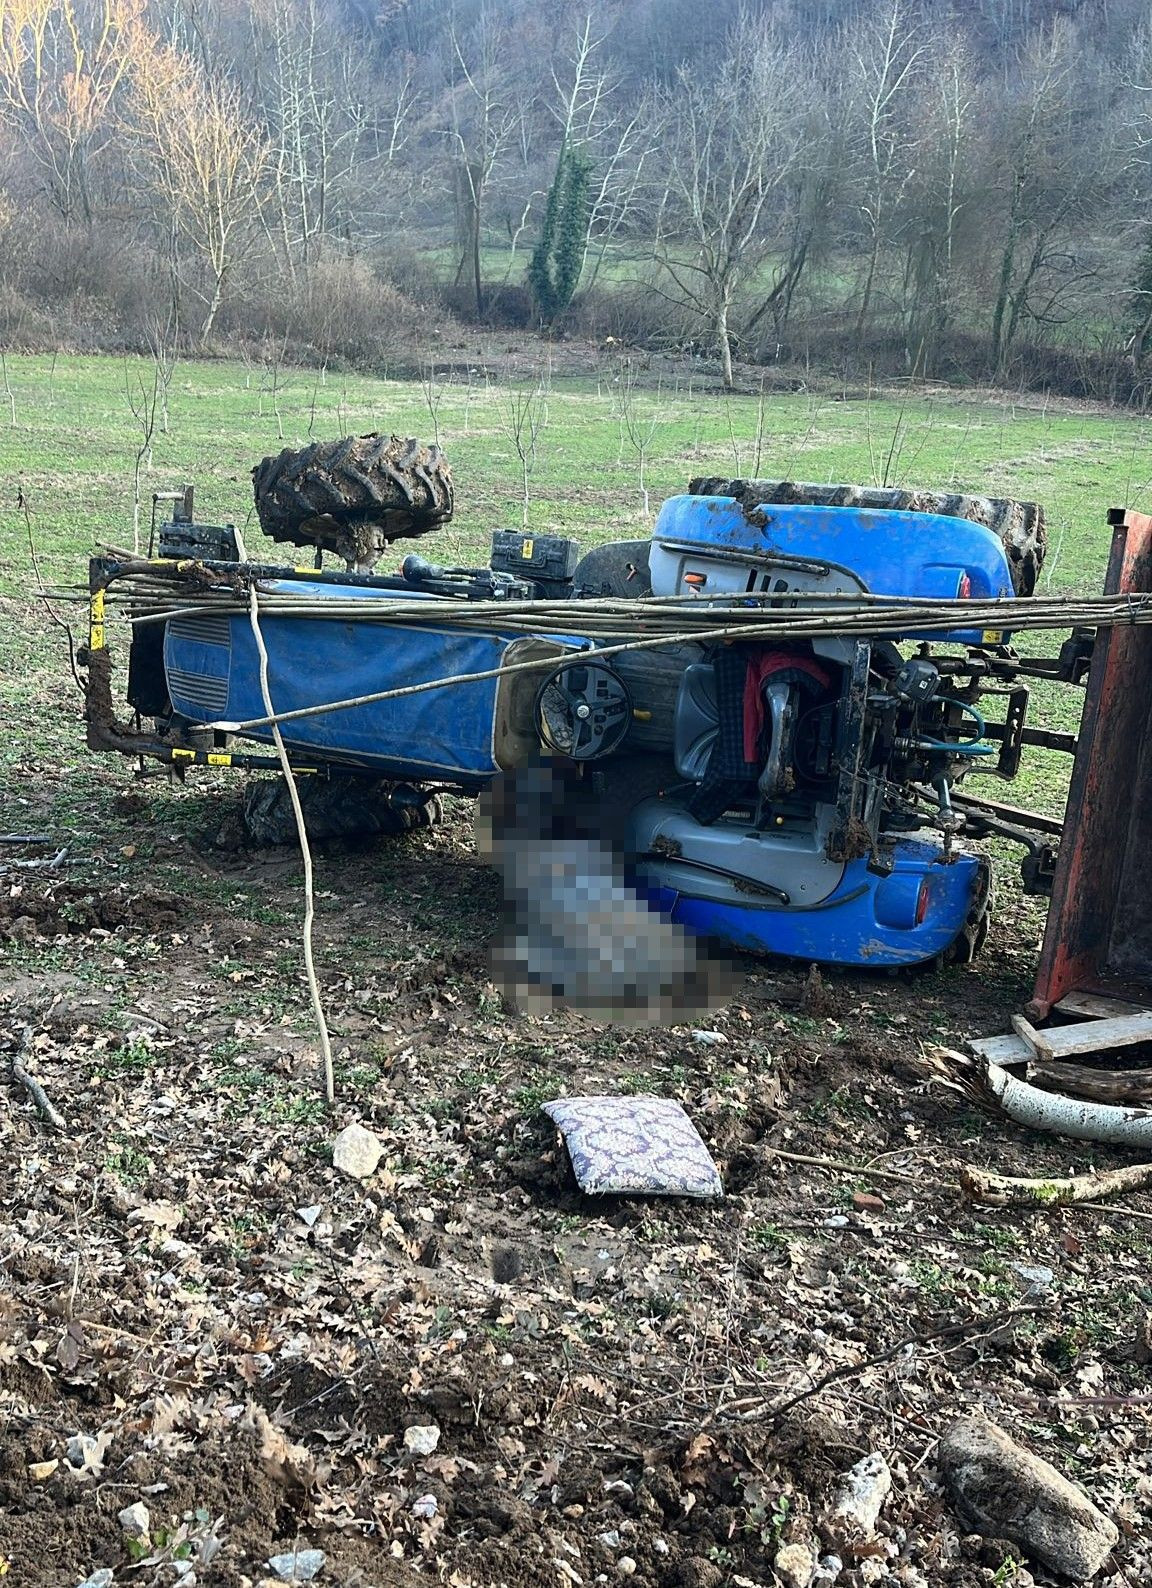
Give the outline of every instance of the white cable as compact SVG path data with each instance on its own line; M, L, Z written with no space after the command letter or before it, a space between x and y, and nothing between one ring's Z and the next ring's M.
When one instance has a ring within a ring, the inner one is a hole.
M312 856L297 785L271 699L269 681L269 660L260 625L256 586L250 585L249 617L260 660L260 685L265 709L271 719L272 734L290 797L303 859L305 904L303 931L303 950L306 975L323 1057L326 1094L329 1105L335 1101L334 1072L330 1038L314 964L313 951L314 896Z

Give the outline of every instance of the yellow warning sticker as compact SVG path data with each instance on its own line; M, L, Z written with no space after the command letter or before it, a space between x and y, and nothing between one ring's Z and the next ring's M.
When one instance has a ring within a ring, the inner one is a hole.
M522 557L527 560L531 559L534 553L534 538L527 537L522 540Z
M105 648L105 593L103 589L92 592L90 609L89 649L95 651Z
M986 630L982 632L981 641L982 645L1001 645L1004 641L1004 630Z

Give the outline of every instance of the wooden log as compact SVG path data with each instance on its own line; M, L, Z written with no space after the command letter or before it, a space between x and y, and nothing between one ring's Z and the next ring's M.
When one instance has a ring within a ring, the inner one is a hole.
M1037 1059L1029 1064L1027 1078L1046 1090L1107 1103L1138 1107L1152 1107L1152 1068L1124 1070L1099 1068L1056 1061L1052 1062Z
M1080 1139L1152 1149L1152 1110L1111 1105L1051 1093L1019 1080L994 1063L987 1062L987 1086L991 1095L1010 1118L1027 1127Z
M1152 1184L1152 1162L1070 1177L1042 1178L1014 1177L995 1174L970 1166L961 1167L959 1178L962 1189L975 1201L996 1206L1051 1206L1095 1200L1126 1192L1145 1188Z

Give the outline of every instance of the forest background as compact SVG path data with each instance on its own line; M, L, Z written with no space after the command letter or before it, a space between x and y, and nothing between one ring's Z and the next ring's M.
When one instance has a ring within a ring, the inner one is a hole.
M1152 7L1144 0L536 0L4 0L0 7L0 338L7 349L264 351L306 362L410 373L450 356L459 321L671 351L711 363L726 385L739 384L741 366L999 384L1143 403L1152 346Z

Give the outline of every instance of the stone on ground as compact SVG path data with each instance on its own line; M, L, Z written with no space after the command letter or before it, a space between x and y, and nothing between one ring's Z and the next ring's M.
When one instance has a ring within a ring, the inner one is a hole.
M1008 1539L1035 1560L1064 1577L1081 1583L1093 1577L1102 1567L1120 1538L1116 1525L1096 1507L1086 1494L1046 1461L1020 1446L988 1418L963 1416L947 1429L939 1446L938 1463L946 1492L959 1517L976 1532Z

